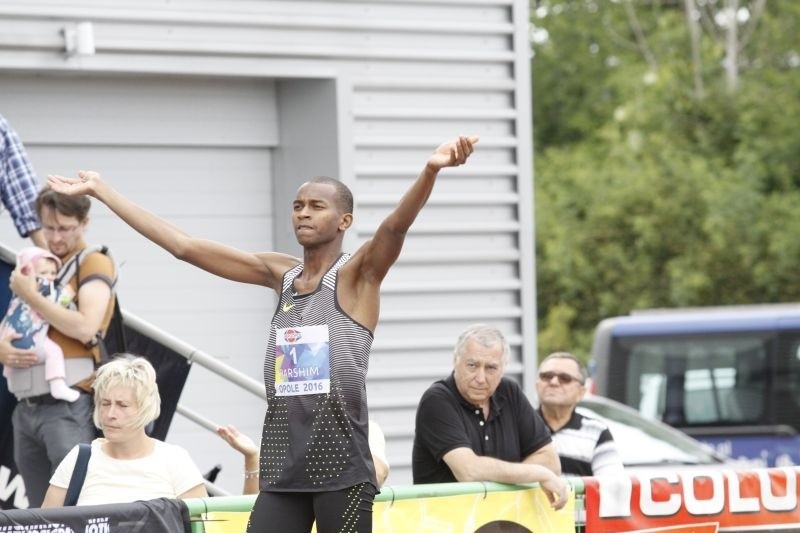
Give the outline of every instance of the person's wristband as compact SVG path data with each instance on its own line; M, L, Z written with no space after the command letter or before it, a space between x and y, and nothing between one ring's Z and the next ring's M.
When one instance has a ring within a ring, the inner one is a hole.
M245 479L250 479L257 478L259 474L259 470L257 469L255 470L245 470L244 475Z

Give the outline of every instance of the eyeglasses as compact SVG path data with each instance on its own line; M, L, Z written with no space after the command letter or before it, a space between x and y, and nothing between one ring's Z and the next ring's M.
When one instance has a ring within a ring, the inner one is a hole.
M545 382L550 382L556 376L559 382L559 383L563 385L567 385L575 381L576 381L582 385L585 384L583 380L570 374L561 372L544 371L539 373L539 379Z
M68 235L72 233L77 230L80 224L70 226L63 226L55 227L43 226L42 228L43 232L50 234Z

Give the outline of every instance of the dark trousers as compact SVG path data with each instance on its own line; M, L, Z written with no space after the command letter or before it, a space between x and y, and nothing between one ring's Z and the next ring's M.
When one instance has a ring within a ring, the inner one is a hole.
M14 427L14 456L18 471L23 476L30 507L40 507L49 486L49 480L59 463L73 447L82 442L89 443L95 438L95 429L92 419L93 403L91 395L82 393L75 402L58 401L52 404L28 405L23 399L17 404L12 419Z
M253 507L247 529L247 533L261 533L278 529L283 533L308 533L316 519L316 532L321 533L355 532L362 533L372 533L372 509L376 490L371 483L363 483L355 486L336 491L322 492L260 492Z

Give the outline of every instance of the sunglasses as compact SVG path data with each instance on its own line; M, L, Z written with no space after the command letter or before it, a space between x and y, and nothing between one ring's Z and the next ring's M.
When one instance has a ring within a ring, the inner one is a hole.
M549 382L554 378L552 377L557 377L559 383L563 385L567 385L575 381L576 381L582 385L585 384L583 380L567 373L559 372L545 371L539 373L539 379L545 382Z

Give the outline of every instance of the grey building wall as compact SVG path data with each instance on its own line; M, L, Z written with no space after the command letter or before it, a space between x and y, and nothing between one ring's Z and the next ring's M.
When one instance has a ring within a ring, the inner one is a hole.
M101 170L120 190L189 231L253 251L273 249L299 254L288 224L288 210L295 188L310 175L327 174L341 178L353 188L356 198L355 225L345 244L350 251L369 238L438 144L465 132L482 136L470 164L442 172L430 201L410 232L403 253L386 280L368 381L371 414L386 432L392 484L410 483L410 456L415 406L425 387L451 370L451 347L459 331L472 322L490 322L503 328L512 343L511 375L532 376L536 366L528 2L520 0L231 1L225 2L87 0L67 3L27 0L0 2L0 110L22 134L42 181L47 173L72 173L89 167ZM128 310L260 380L267 327L275 297L267 291L216 279L169 257L120 223L102 206L96 206L89 240L109 244L123 265L120 298ZM195 367L182 402L219 423L234 423L256 439L265 407L257 400ZM214 436L177 418L169 439L189 448L202 470L222 463L221 484L233 492L240 490L241 460ZM65 54L65 34L90 21L95 54ZM23 244L7 220L0 224L0 240L15 248Z

